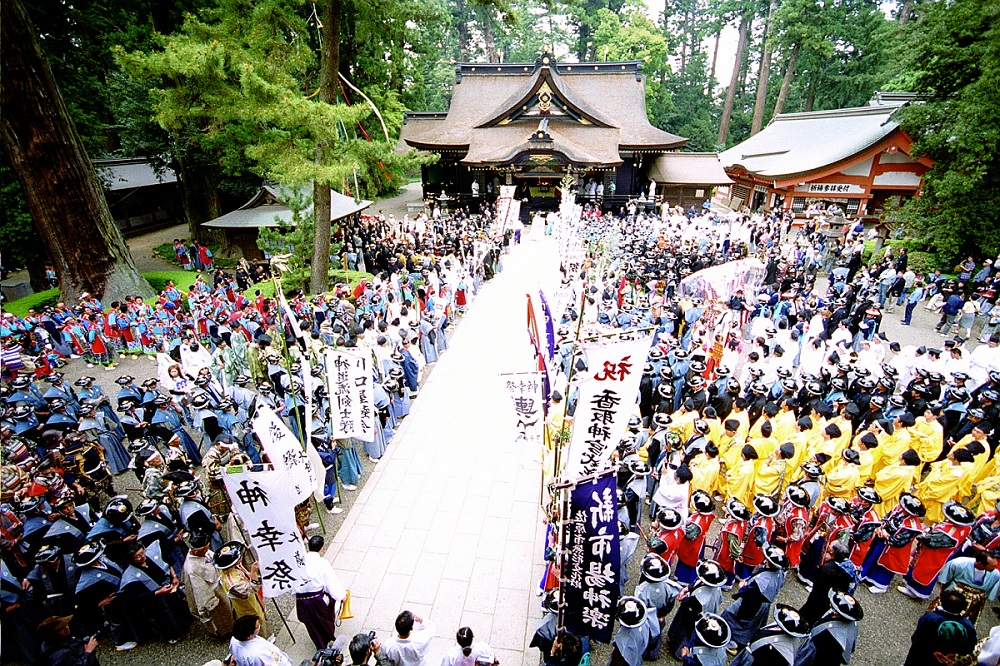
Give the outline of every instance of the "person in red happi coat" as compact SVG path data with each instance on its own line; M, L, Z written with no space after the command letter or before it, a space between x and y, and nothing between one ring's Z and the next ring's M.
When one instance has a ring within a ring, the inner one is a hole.
M898 588L906 596L919 599L928 599L935 586L938 574L946 563L966 540L976 520L976 516L964 506L953 501L945 504L943 508L945 519L918 538L917 551L903 585Z
M726 588L730 587L735 577L735 569L737 561L742 553L747 527L751 516L750 512L744 504L735 498L730 498L725 505L726 511L729 517L723 524L716 550L718 563L726 573L727 579Z
M683 584L690 585L694 583L697 577L696 569L701 556L707 534L715 518L714 503L709 493L703 490L697 490L692 493L690 503L692 512L683 526L684 535L677 549L677 561L674 572L676 579Z
M875 537L875 533L882 521L874 507L882 503L882 497L872 488L865 486L856 489L857 497L851 504L851 512L857 521L852 535L852 540L855 544L851 552L850 559L857 567L861 567L865 557Z
M775 540L783 546L791 568L797 568L800 561L810 516L809 508L810 498L809 493L799 485L792 484L785 491L786 501L778 518L778 531Z

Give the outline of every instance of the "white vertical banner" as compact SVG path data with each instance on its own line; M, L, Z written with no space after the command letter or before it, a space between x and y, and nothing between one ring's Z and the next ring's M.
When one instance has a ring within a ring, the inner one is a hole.
M295 591L305 575L305 551L295 519L295 507L297 500L286 490L291 482L289 470L275 470L263 472L250 472L224 473L223 479L234 509L241 520L258 557L264 596L269 598Z
M375 422L376 415L373 382L373 362L371 356L365 353L355 354L336 349L330 349L325 351L330 408L330 418L331 436L335 439L344 439L353 437L366 442L374 441L376 435Z
M637 401L642 372L653 337L645 334L641 339L602 343L598 341L583 346L588 369L573 379L578 380L579 396L574 416L569 448L564 458L563 480L569 482L599 471L607 466L613 452L625 433L629 418Z
M303 372L304 389L306 401L305 408L305 429L306 453L315 473L316 483L312 494L318 503L324 500L325 473L320 471L325 469L322 461L312 441L312 426L314 414L314 392L316 385L315 379L312 375L312 368L308 352L301 357Z
M512 402L516 422L517 442L523 442L541 447L543 441L545 418L544 420L542 375L540 371L517 373L500 373L500 379Z
M252 420L253 431L260 440L264 450L275 470L287 471L288 486L282 491L292 496L296 503L304 502L317 486L317 473L300 442L269 406L259 405Z

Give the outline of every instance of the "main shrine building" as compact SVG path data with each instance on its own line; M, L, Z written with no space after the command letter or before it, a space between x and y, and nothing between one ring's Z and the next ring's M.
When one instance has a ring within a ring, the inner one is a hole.
M425 199L433 198L444 205L475 205L478 198L489 200L496 196L501 185L517 185L517 197L527 200L527 209L553 209L558 206L560 182L568 172L580 197L616 209L630 200L650 201L650 172L657 157L684 146L688 140L653 127L648 120L641 62L558 63L545 54L533 64L458 64L449 111L406 113L398 147L402 150L412 148L440 155L438 162L422 168Z

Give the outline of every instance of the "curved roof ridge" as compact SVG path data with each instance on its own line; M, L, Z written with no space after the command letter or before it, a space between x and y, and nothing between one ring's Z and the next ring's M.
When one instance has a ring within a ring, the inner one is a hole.
M617 128L618 126L577 96L570 88L562 83L559 77L548 64L543 64L538 67L533 75L520 90L514 93L498 106L496 111L484 120L474 125L478 130L497 124L527 102L541 87L543 83L548 83L554 92L563 100L577 113L596 126L608 128Z

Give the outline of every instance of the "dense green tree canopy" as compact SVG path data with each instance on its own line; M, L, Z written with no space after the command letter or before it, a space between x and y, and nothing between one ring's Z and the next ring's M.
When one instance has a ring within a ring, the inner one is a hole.
M990 253L1000 248L984 210L994 210L996 125L983 119L996 117L995 22L997 0L933 0L885 5L875 0L668 0L656 12L634 0L342 0L336 104L318 100L322 4L300 0L168 0L72 3L38 0L29 9L78 131L92 156L146 156L185 175L185 205L191 226L220 211L202 201L217 201L220 189L239 200L264 177L295 183L318 178L342 190L371 197L394 191L411 161L393 152L405 110L444 110L448 105L456 61L532 61L544 51L562 60L641 59L646 77L648 114L656 127L690 138L687 150L715 150L736 144L778 113L863 105L877 89L912 90L926 94L926 103L912 105L905 113L906 126L924 152L938 163L927 179L924 199L897 213L950 256L977 238ZM742 38L737 62L720 62L720 36L737 30ZM31 231L15 213L6 215L0 238L22 238ZM19 199L17 185L0 169L5 199ZM317 158L316 142L329 142L333 150Z
M905 60L897 83L925 96L922 101L906 108L902 123L916 141L916 149L936 161L926 178L921 198L910 200L894 217L909 226L909 235L946 260L954 260L960 254L983 254L995 257L1000 250L1000 227L995 223L1000 204L1000 97L1000 4L997 0L936 0L920 4L918 17L910 22L902 50Z

